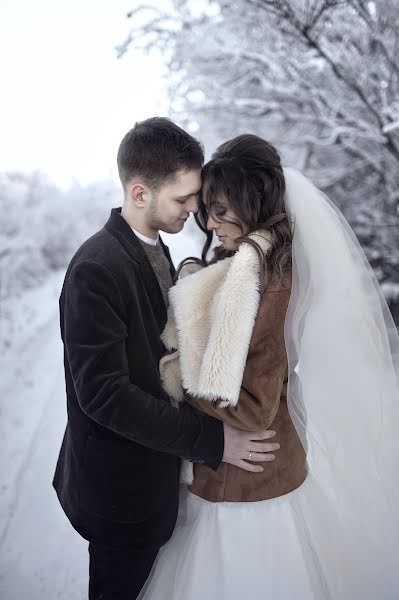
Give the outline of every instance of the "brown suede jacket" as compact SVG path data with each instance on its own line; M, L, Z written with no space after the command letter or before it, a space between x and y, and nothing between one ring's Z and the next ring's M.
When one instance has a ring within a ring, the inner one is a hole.
M271 441L280 443L281 448L275 452L275 461L263 463L264 471L260 473L249 472L230 464L222 463L216 472L202 464L194 464L194 482L189 488L192 493L212 502L260 501L277 497L288 493L299 487L305 479L307 474L305 452L289 415L286 398L286 383L288 374L286 350L284 340L284 323L290 296L290 289L281 286L263 291L250 343L239 400L236 406L218 407L218 403L185 394L185 401L201 411L240 429L255 431L266 428L276 431L276 435Z

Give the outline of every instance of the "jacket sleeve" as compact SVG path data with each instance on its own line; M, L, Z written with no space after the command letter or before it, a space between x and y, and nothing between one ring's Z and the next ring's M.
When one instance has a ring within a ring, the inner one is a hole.
M281 396L285 389L284 384L287 372L287 358L284 339L284 323L291 291L287 289L281 289L276 291L265 291L262 295L249 348L239 399L237 405L223 408L218 406L219 402L211 401L186 394L185 401L205 414L212 416L238 428L250 431L256 431L270 427L278 411Z
M90 419L124 437L151 448L194 461L200 460L216 469L222 459L224 442L223 425L215 419L204 415L199 415L187 405L177 409L165 400L156 398L132 383L129 378L128 359L125 344L127 337L126 308L115 280L111 272L101 264L87 260L76 264L70 272L65 290L65 307L62 317L64 321L64 344L78 401L82 410ZM133 312L136 307L132 306L128 309Z

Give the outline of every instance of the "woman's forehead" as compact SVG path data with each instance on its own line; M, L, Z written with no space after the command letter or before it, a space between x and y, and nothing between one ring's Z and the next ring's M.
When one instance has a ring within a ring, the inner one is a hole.
M206 206L215 206L213 205L227 206L227 202L226 195L222 192L213 188L205 181L202 187L202 199Z

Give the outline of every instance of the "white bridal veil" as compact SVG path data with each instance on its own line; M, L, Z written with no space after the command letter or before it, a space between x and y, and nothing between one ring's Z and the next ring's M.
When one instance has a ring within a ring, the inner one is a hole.
M352 230L338 209L303 175L294 169L286 168L286 209L293 226L293 242L292 291L285 324L285 338L289 364L288 405L292 419L306 449L312 493L302 497L307 506L300 506L304 531L320 566L320 576L323 581L323 565L330 565L342 539L342 559L337 565L333 589L338 592L340 580L348 593L348 577L357 581L363 577L365 598L372 598L385 570L387 586L399 577L399 453L399 336L385 300L371 268ZM385 597L380 588L379 598L394 597L392 588ZM350 576L345 571L346 567L354 570ZM324 521L315 526L319 515ZM344 561L347 551L351 557L349 561ZM328 515L320 506L329 507ZM341 597L352 597L344 592Z

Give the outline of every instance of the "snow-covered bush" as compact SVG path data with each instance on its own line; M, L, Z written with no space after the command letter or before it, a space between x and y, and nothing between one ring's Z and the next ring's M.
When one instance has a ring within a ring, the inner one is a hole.
M65 268L73 254L84 239L99 229L104 223L112 207L120 202L120 192L113 182L102 182L85 187L76 184L66 191L60 189L51 184L42 174L6 173L0 175L0 301L21 294L28 288L34 287L44 282L52 271Z

